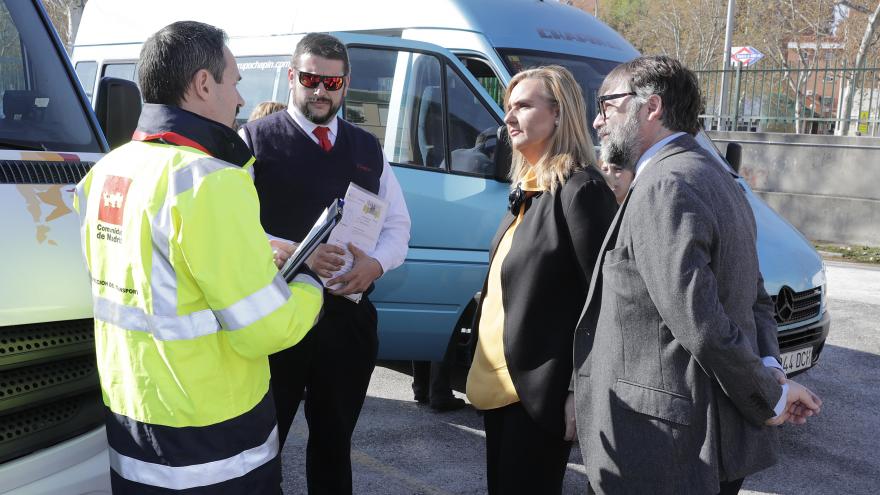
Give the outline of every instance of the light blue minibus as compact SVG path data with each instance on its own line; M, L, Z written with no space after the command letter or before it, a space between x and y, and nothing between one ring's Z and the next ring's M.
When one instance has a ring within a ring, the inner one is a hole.
M506 165L496 157L496 130L502 123L501 94L514 73L531 66L557 63L570 69L581 84L585 100L592 102L604 77L614 66L639 54L621 35L585 12L556 2L525 0L438 0L429 2L336 0L333 15L313 15L306 1L250 0L247 9L211 9L208 2L156 0L148 6L117 0L89 0L72 57L87 93L104 74L135 79L135 66L141 42L154 31L174 20L196 18L226 29L243 78L239 87L248 103L240 115L246 116L254 105L264 100L288 101L286 69L299 32L335 31L349 46L353 77L342 116L378 136L403 188L413 223L409 254L404 265L380 278L371 297L379 310L380 358L440 360L451 336L464 343L469 340L473 308L487 270L489 244L507 204ZM804 370L817 360L831 323L825 306L824 264L807 241L751 191L746 181L738 179L750 201L759 226L758 248L767 291L776 299L781 344L789 373ZM706 135L701 135L698 140L718 158L718 166L729 167ZM590 104L589 122L594 118L594 105Z

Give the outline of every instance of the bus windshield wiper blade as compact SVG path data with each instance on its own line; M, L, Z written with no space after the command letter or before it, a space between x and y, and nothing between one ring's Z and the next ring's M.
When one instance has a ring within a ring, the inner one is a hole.
M29 151L48 151L47 147L41 143L36 143L16 141L9 140L0 138L0 148L24 150Z

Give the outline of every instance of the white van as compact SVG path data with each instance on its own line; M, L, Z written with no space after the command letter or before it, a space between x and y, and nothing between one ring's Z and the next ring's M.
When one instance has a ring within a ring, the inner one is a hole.
M500 97L513 74L532 65L560 64L570 69L580 83L589 109L588 121L595 117L595 96L604 77L615 65L638 56L637 51L615 31L581 10L553 2L526 0L386 0L382 1L338 0L324 4L285 0L251 0L237 7L218 8L215 2L156 0L149 3L117 0L89 0L72 55L87 93L101 76L112 75L136 80L135 65L143 39L174 20L195 19L226 29L243 78L239 87L247 103L240 116L246 117L255 104L267 100L288 102L286 71L298 34L313 31L354 32L369 36L340 35L349 46L353 71L351 87L342 112L345 118L378 136L402 186L414 222L407 263L379 280L372 298L379 312L380 357L394 359L439 359L453 331L470 328L475 298L487 271L490 240L507 203L506 165L499 163L494 128L502 124ZM818 359L831 323L825 305L825 276L822 261L806 240L738 179L749 198L759 226L758 249L767 290L777 301L777 318L787 371L794 373L810 367ZM728 167L705 134L698 140L718 158L719 166Z
M109 463L94 349L91 291L80 248L78 217L71 206L75 185L108 148L65 52L39 0L0 0L0 205L0 230L3 240L0 249L0 471L0 493L27 495L110 494Z

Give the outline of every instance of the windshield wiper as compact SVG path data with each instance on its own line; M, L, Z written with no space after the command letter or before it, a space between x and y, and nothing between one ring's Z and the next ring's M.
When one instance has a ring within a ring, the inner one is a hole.
M47 147L41 143L38 143L15 141L3 139L0 139L0 148L9 148L21 150L32 151L48 151Z

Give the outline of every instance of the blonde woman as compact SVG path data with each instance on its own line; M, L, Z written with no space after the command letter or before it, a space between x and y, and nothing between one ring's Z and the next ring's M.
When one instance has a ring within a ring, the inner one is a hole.
M486 436L488 493L560 493L574 430L573 418L566 418L563 412L572 371L572 339L601 243L616 209L615 199L596 166L593 148L586 126L587 113L579 85L564 67L549 66L520 72L512 80L505 93L505 122L513 149L512 182L509 211L501 223L492 244L490 268L477 316L479 333L478 347L467 380L467 396L473 405L484 412Z

